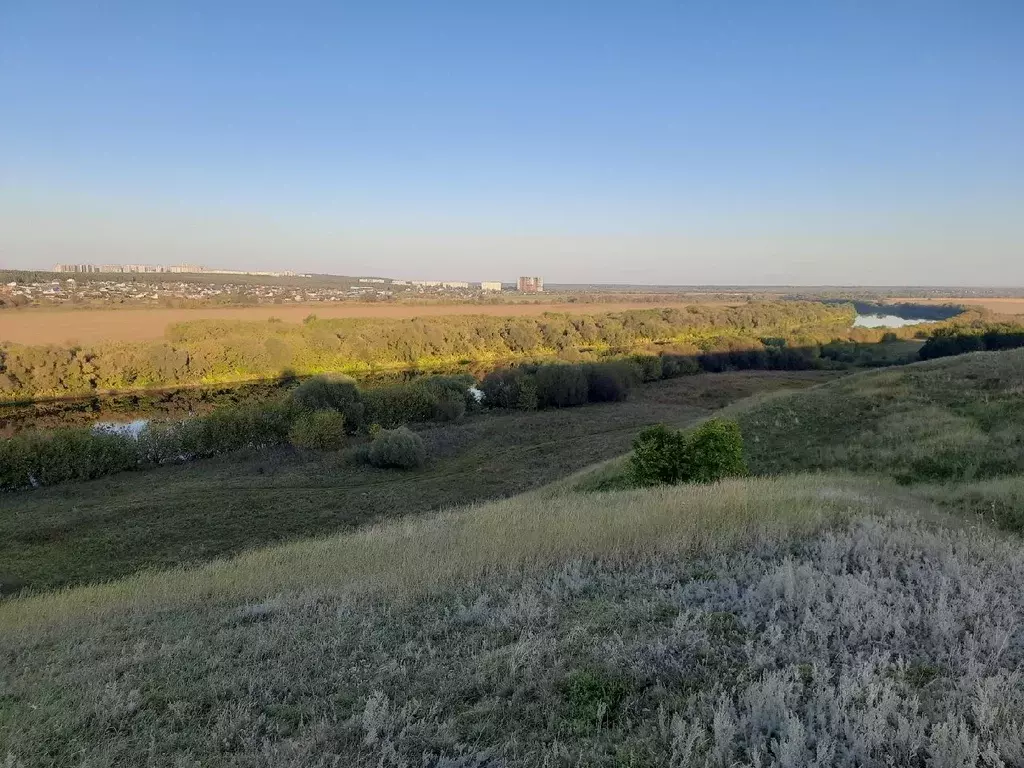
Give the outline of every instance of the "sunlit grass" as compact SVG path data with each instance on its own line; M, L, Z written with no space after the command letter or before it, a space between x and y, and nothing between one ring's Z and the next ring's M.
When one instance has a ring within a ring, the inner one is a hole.
M0 603L0 628L9 629L80 619L98 620L116 611L160 609L211 600L249 600L294 590L337 589L411 595L488 574L536 568L581 557L621 559L664 553L711 552L734 545L815 529L841 516L878 510L880 504L870 486L844 478L800 477L740 480L705 486L684 486L615 492L596 497L542 492L423 518L413 518L378 525L349 534L310 540L260 550L196 568L147 573L106 584L79 587Z

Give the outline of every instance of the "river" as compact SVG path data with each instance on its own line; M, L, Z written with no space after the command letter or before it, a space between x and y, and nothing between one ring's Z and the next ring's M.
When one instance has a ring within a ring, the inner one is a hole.
M912 318L905 318L894 315L871 314L873 315L858 314L853 324L854 328L900 328L913 325L934 323L940 321L934 319Z

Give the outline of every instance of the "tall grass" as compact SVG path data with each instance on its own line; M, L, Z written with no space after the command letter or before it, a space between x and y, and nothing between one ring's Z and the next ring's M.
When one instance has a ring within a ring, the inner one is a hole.
M724 504L694 488L679 489L624 525L604 519L603 506L640 505L638 494L591 496L582 510L556 496L554 526L508 504L440 517L429 526L393 526L377 532L372 546L356 537L292 549L280 562L257 558L236 561L273 569L270 590L254 598L252 574L204 569L210 590L179 577L186 598L136 599L119 612L98 598L96 620L83 621L82 589L72 615L13 630L7 613L0 628L5 644L0 667L0 730L7 765L203 765L493 768L499 766L853 768L1018 766L1024 764L1024 645L1021 641L1024 565L1019 543L972 531L924 525L909 515L857 515L901 506L899 495L833 478L753 481L720 486ZM312 584L293 583L284 568L302 567L304 555ZM855 519L813 533L824 521L855 515ZM508 533L509 520L526 528L523 536Z
M347 534L264 549L196 568L144 574L109 583L0 602L0 628L7 629L82 619L100 620L111 612L169 607L217 599L246 600L294 590L334 589L385 592L412 595L486 574L536 568L575 558L599 557L623 560L660 553L706 552L754 541L810 531L848 513L878 511L883 503L871 487L838 477L827 481L811 476L779 479L736 480L699 487L667 487L586 497L567 494L534 493L478 507L447 512L431 517L395 521Z

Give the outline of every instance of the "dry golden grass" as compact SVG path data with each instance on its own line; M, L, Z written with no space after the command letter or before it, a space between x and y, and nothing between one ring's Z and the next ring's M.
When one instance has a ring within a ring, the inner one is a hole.
M63 344L69 340L81 343L145 341L163 338L166 328L173 324L203 319L265 321L273 317L289 322L300 322L311 313L325 319L348 318L388 318L395 319L463 315L516 316L535 316L548 312L587 314L688 305L694 302L656 304L641 302L615 303L554 303L483 305L421 305L348 303L340 305L325 304L228 308L170 309L21 310L0 312L0 340L22 344ZM702 302L720 306L733 306L738 303Z
M246 601L296 591L377 592L412 596L490 575L541 568L579 558L628 559L637 557L696 552L706 553L737 545L815 529L853 513L878 513L892 505L891 498L878 485L839 476L793 476L784 478L735 480L707 486L680 486L587 495L542 490L506 500L447 512L431 517L400 520L346 534L263 549L196 568L145 573L106 584L79 587L0 603L0 627L5 631L81 620L98 621L119 612L163 610L210 601Z

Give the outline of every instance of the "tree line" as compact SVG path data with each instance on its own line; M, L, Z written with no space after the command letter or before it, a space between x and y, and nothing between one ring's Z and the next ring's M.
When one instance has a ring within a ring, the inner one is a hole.
M782 339L791 347L813 346L838 338L868 339L872 333L850 328L855 313L851 305L831 306L817 302L752 302L732 307L705 305L584 315L546 314L534 317L458 316L405 319L319 319L312 315L301 323L200 320L170 326L165 342L111 343L71 347L0 344L0 397L8 401L118 391L270 379L289 373L302 376L337 370L356 375L406 368L437 370L475 363L492 368L503 362L556 358L571 361L652 349L666 349L692 355L744 349L767 349L765 340Z
M1000 323L992 325L979 327L955 325L938 329L924 344L919 353L921 359L925 360L980 351L998 351L1024 347L1024 325L1011 323Z

